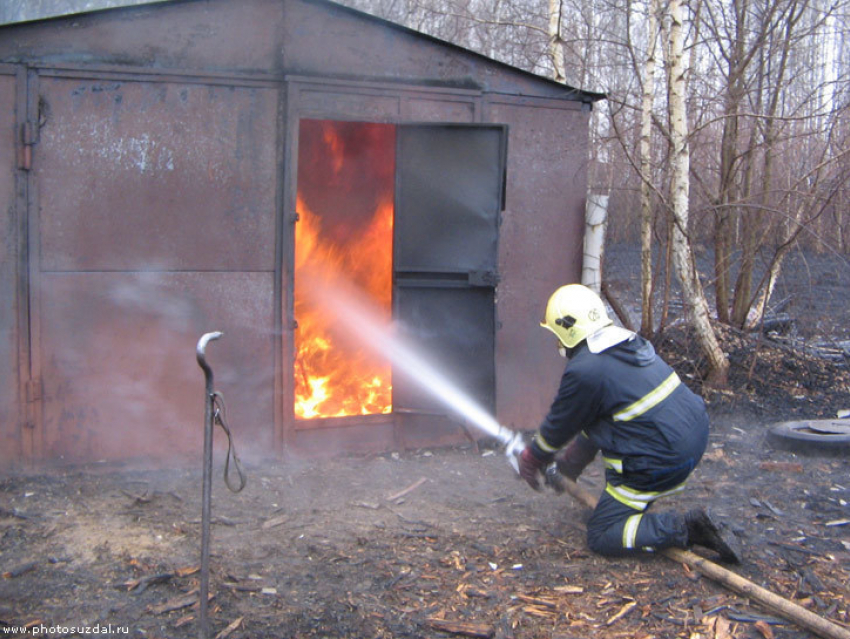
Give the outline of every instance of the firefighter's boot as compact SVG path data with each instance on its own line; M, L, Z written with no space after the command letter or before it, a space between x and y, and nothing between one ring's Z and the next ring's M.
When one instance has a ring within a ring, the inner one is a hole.
M688 537L688 545L699 545L719 553L721 561L737 564L741 562L742 550L734 533L712 519L709 513L702 509L688 511L684 516Z

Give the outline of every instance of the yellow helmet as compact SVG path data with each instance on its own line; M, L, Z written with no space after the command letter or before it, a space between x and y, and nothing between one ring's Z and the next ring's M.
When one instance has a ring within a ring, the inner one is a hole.
M608 316L604 303L598 295L590 289L580 284L570 284L559 288L552 295L547 304L544 321L540 325L549 330L557 336L562 345L569 349L573 348L583 340L599 329L614 323Z

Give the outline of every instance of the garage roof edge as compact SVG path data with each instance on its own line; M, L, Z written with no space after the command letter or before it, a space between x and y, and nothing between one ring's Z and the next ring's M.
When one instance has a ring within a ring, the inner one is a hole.
M607 97L604 93L588 91L565 84L495 59L453 43L416 30L406 26L330 0L301 0L306 3L330 7L334 10L351 14L395 30L401 31L435 43L439 45L485 61L538 82L545 83L549 88L556 87L562 91L560 98L591 104ZM77 16L91 15L112 12L124 12L142 9L154 10L164 4L187 4L208 0L149 0L139 4L103 8L60 15L56 15L10 23L0 24L0 29L20 24L31 24L66 19Z

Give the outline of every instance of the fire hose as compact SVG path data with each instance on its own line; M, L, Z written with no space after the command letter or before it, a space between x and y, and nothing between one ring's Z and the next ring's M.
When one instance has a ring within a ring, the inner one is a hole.
M199 597L199 639L209 639L208 605L209 597L210 524L213 456L213 432L215 423L220 425L226 434L228 443L224 474L225 483L232 492L240 492L244 487L247 480L233 445L231 432L226 422L224 399L221 394L214 390L214 379L213 372L206 360L206 348L209 342L223 337L223 332L211 332L203 335L197 344L196 351L196 359L205 376L205 411L204 434L201 539L200 588ZM230 464L231 456L239 479L239 484L233 484L230 478Z
M677 548L668 548L659 553L675 562L686 565L735 592L756 601L772 612L826 639L850 639L850 630L836 624L788 600L693 552ZM559 493L565 492L582 504L592 509L596 507L597 499L574 481L560 475L554 462L546 468L544 475L546 485ZM506 446L506 453L513 468L518 471L517 455L522 451L523 444L520 435L503 427L498 437Z

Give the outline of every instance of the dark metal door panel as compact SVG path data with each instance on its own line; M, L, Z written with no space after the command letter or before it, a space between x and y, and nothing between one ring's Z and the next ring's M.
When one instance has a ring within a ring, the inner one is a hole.
M430 287L397 287L396 292L397 317L402 328L404 338L447 381L466 392L484 407L490 409L494 406L495 373L493 363L493 349L494 335L493 290L488 288L443 288ZM395 369L393 403L397 409L445 414L453 412L420 385L423 380L418 369L413 366L410 371Z
M499 214L503 207L506 137L504 127L464 125L419 125L399 127L398 136L396 200L395 271L402 272L464 273L496 270Z
M503 206L507 130L500 126L452 125L399 126L397 159L394 266L394 303L396 316L407 338L455 385L487 411L495 408L495 307L494 300L497 275L499 217ZM395 370L393 404L397 414L457 414L406 371Z

